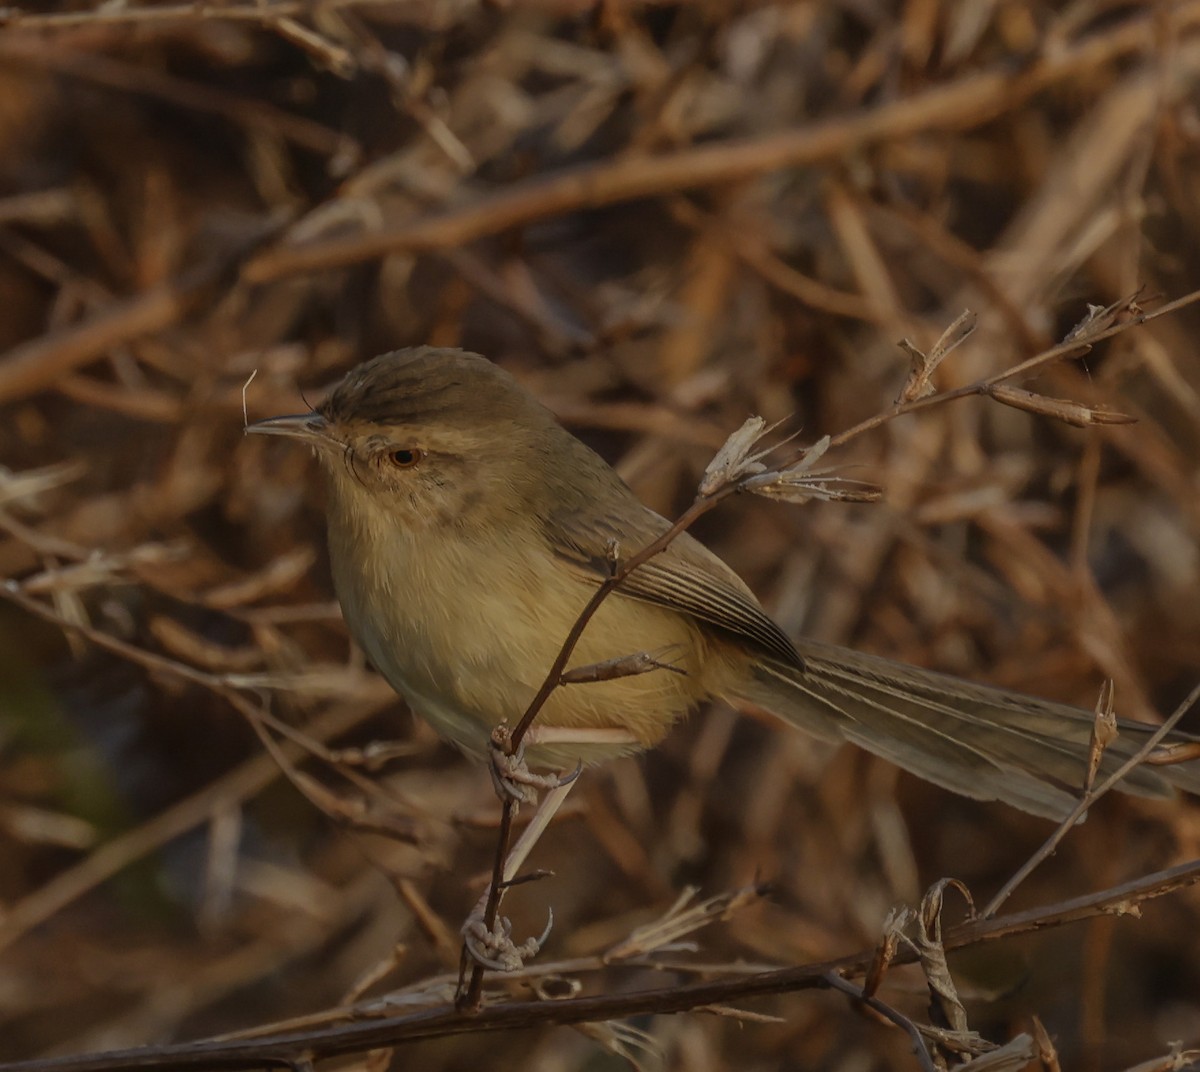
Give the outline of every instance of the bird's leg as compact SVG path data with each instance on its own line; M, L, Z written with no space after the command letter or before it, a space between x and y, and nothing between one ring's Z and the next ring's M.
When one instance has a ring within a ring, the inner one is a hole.
M542 935L518 945L511 939L511 921L497 913L493 927L489 929L486 924L486 908L491 890L489 885L464 923L462 930L465 949L472 960L486 968L499 971L514 971L520 969L526 960L536 955L548 936L553 922L552 911ZM566 799L575 783L576 776L560 779L549 789L530 822L506 857L502 874L504 883L512 882L536 843Z
M507 797L523 803L536 798L537 788L545 788L546 794L530 822L506 857L502 872L503 883L511 883L545 830L566 799L580 773L579 766L571 774L535 775L524 766L522 747L511 757L507 751L507 728L501 725L492 735L491 746L493 778L502 801ZM492 970L515 971L538 952L548 936L553 919L552 913L543 935L518 945L512 941L510 920L497 914L492 928L486 926L486 909L491 891L488 887L463 925L464 945L468 955L477 963ZM528 735L535 744L579 744L585 752L588 745L621 748L638 744L635 738L625 730L536 727ZM497 770L497 756L517 762ZM511 783L529 796L508 793Z

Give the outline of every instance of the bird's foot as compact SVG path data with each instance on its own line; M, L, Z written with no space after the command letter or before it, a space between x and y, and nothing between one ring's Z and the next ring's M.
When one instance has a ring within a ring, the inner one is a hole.
M489 768L495 790L501 801L512 801L517 804L537 802L539 791L557 788L568 784L578 777L581 767L567 775L549 774L537 774L529 769L524 759L525 747L523 741L513 753L509 751L509 734L506 725L501 725L494 730L489 740Z
M522 969L526 962L538 954L548 937L553 925L553 913L551 909L544 932L538 938L530 938L519 945L512 940L512 924L508 918L497 915L494 925L489 929L483 916L486 897L481 900L464 924L462 930L465 950L472 961L481 967L495 971L512 972Z

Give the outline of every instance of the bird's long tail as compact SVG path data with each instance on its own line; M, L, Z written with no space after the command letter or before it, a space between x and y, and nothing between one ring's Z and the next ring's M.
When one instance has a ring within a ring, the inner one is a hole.
M1094 718L1091 712L966 682L960 679L802 639L796 646L806 665L804 671L773 660L762 663L736 690L736 696L769 710L803 730L825 739L850 741L937 785L975 799L1003 801L1031 813L1061 820L1076 805L1082 792ZM1200 760L1169 766L1137 766L1120 784L1124 791L1146 796L1169 796L1174 786L1200 794ZM1117 739L1106 748L1097 778L1101 780L1139 750L1156 727L1121 720ZM1171 734L1170 741L1200 741L1181 734Z

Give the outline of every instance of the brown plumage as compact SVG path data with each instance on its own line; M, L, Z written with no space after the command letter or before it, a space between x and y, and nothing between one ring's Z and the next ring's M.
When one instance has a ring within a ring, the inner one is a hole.
M606 462L569 433L509 375L477 354L423 347L383 355L353 370L315 413L263 422L251 430L296 436L313 444L329 478L328 520L334 581L350 629L379 670L441 733L470 752L483 752L492 726L519 719L596 584L606 575L611 538L629 555L661 533L669 523L641 504ZM536 722L531 759L568 766L655 744L688 709L712 695L748 701L821 738L849 740L936 784L971 797L998 800L1056 819L1074 807L1083 779L1093 718L1088 712L973 684L892 662L784 635L733 571L686 533L634 574L604 603L582 637L571 663L580 666L642 650L665 651L685 674L661 672L557 689ZM1174 784L1200 792L1200 763L1138 769L1122 785L1129 792L1165 796ZM1153 728L1122 722L1120 735L1103 757L1109 771L1139 748Z

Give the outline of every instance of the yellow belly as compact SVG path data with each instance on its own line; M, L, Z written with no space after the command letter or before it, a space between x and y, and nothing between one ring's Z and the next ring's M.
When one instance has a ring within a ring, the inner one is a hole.
M438 732L470 753L484 752L491 729L503 721L515 726L544 679L567 634L595 588L530 540L491 540L484 554L468 535L392 532L365 541L361 533L331 531L330 548L335 583L350 630L378 670ZM710 691L703 684L707 644L690 617L621 596L618 591L603 604L586 629L568 664L572 668L642 651L660 652L685 673L661 671L596 683L567 685L554 691L534 726L629 731L637 745L595 742L530 748L530 762L561 766L592 762L657 742L677 719Z

